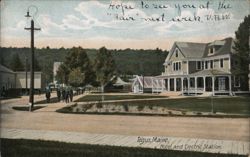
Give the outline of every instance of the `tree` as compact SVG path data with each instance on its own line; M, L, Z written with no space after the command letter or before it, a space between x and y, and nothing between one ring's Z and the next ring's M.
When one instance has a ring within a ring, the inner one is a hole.
M35 56L34 59L34 71L41 71L42 70L38 61ZM27 67L28 72L30 69L30 62L29 60Z
M238 66L235 68L236 70L234 73L241 76L243 78L242 81L244 85L241 87L248 87L248 83L247 78L248 80L249 66L250 61L249 54L249 39L250 19L250 15L249 15L245 17L243 22L239 25L238 29L235 33L236 39L234 48L237 52L234 58L237 58L238 62Z
M78 68L80 68L81 73L85 74L84 75L84 78L83 85L86 84L91 83L94 79L94 73L92 67L92 66L85 50L80 47L76 48L77 47L73 47L70 51L68 55L67 55L65 60L65 64L68 68L68 69L72 70Z
M105 86L110 80L113 76L115 72L116 69L115 62L112 55L111 54L110 50L109 52L105 47L101 47L103 48L100 48L98 53L97 54L95 61L95 66L96 78L99 83L100 83L102 91L102 93L104 92L104 88Z
M69 74L69 79L68 81L71 86L75 87L82 86L84 82L85 76L82 72L81 74L81 70L79 66L78 68L73 69Z
M19 55L17 54L19 53L15 53L12 57L10 64L10 68L14 71L24 71L24 66L21 60L20 59Z
M5 64L5 60L3 56L1 56L0 63L1 65L6 66Z
M57 79L58 83L62 83L67 84L68 82L68 76L70 72L70 70L67 65L66 66L64 62L63 64L60 65L57 71L56 76L56 81Z

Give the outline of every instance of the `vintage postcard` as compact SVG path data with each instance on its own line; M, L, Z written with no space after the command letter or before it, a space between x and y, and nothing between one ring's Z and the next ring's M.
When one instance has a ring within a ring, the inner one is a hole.
M227 157L250 157L250 41L250 0L245 0L0 0L1 25L0 30L0 89L1 119L0 123L1 157L80 157L84 156L93 157L130 157L134 156L143 157Z

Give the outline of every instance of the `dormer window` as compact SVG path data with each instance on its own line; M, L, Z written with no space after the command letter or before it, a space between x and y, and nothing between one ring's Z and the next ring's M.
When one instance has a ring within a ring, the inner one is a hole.
M179 52L177 48L175 51L175 55L177 59L178 57L179 53L178 55Z
M210 47L209 50L209 54L214 54L214 47Z

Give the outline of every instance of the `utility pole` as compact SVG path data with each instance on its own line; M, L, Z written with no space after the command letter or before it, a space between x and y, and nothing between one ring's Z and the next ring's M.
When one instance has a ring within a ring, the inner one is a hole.
M34 31L37 30L42 30L39 28L35 28L34 25L34 21L32 17L31 22L31 27L29 28L25 28L25 30L30 30L31 34L31 56L30 73L30 83L29 100L30 110L31 112L34 105ZM31 16L29 14L29 9L30 7L34 7L36 8L36 12L37 12L37 8L35 6L31 6L28 8L27 15L24 17L30 18Z
M28 69L27 56L25 56L25 92L26 94L25 95L29 94L28 93L28 85L27 87L28 83L27 79L28 75L27 71Z

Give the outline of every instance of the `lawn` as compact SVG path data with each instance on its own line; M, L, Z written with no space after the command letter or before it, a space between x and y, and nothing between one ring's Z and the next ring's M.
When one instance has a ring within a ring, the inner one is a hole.
M168 108L168 109L179 110L191 111L202 112L210 112L212 108L212 103L213 101L214 110L215 112L219 112L231 114L245 114L250 115L250 97L226 97L222 98L218 97L216 97L212 99L210 98L190 98L176 99L158 100L152 101L134 102L130 104L133 105L151 105L164 106Z
M165 150L142 148L135 148L112 146L89 145L87 144L76 144L60 142L45 141L37 140L15 139L1 139L1 156L4 157L157 157L215 157L246 157L242 155L236 155L216 154L196 152L181 151Z
M14 110L23 111L29 111L30 109L30 107L28 106L16 106L12 107ZM34 111L42 108L46 106L34 106L32 109L32 111Z
M83 102L96 101L100 101L102 100L102 96L104 96L104 100L117 100L134 99L138 99L155 98L167 98L166 96L150 95L111 95L103 94L105 95L97 94L95 95L88 95L84 96L74 102Z
M154 114L165 115L172 115L173 112L170 113L170 111L176 111L181 112L181 114L187 116L186 112L190 113L187 115L208 115L202 113L210 113L212 110L212 103L213 105L213 111L216 115L229 116L231 115L249 117L250 115L250 97L216 97L212 98L192 97L187 98L171 99L147 100L137 100L117 102L107 102L91 103L87 105L82 104L77 104L63 108L58 110L58 112L68 113L72 113L103 114L131 114L142 115L149 114L149 112L154 112ZM104 110L109 109L107 106L111 106L110 108L112 111L106 111ZM165 110L164 112L158 111L157 113L156 109ZM79 105L82 106L83 110L79 110ZM104 112L99 110L103 108ZM93 111L99 109L97 112ZM123 106L120 108L119 110L119 106ZM136 108L137 112L134 112ZM88 112L92 110L92 113ZM92 109L95 107L97 109Z

